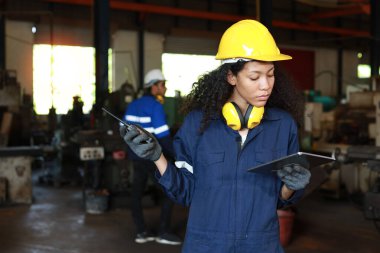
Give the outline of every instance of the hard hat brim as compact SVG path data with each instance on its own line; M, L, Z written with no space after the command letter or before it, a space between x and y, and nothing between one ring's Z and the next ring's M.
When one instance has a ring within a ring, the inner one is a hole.
M217 55L215 58L215 59L220 60L229 60L225 62L227 62L233 63L231 62L236 62L239 60L243 60L247 61L252 60L262 61L271 62L278 61L291 60L292 58L291 56L283 54L280 54L276 55L265 55L257 56L250 58L242 58L237 56L236 58L234 57L225 58ZM236 59L236 61L233 60Z

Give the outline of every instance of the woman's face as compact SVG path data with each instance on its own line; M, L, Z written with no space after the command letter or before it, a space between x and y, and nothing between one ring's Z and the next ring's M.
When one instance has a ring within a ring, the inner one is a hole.
M271 94L274 84L275 79L274 76L274 64L270 62L251 61L246 63L241 71L235 77L231 72L228 76L228 80L231 85L235 86L231 99L233 101L239 105L243 109L249 104L258 107L263 107L267 102Z

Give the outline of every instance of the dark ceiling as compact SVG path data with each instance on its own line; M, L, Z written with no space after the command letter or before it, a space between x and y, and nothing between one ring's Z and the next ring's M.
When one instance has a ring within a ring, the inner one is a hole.
M345 49L353 49L368 50L370 37L370 23L371 9L370 0L272 0L272 32L279 43L291 45L319 47L339 47ZM123 29L137 30L141 27L149 31L175 35L211 37L216 36L220 37L221 33L232 23L243 18L257 18L260 14L258 6L260 1L238 0L149 0L145 1L109 0L110 10L110 30ZM94 0L0 0L0 5L2 12L8 19L25 20L40 23L51 22L55 25L81 26L92 28L92 8Z

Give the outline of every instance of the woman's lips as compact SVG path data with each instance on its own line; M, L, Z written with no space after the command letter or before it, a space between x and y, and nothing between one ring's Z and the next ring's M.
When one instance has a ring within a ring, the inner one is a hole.
M262 96L258 96L257 99L260 100L267 100L269 97L269 95L260 95Z

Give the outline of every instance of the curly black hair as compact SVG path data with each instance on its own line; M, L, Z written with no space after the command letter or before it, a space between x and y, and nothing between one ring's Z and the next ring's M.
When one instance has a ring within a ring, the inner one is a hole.
M211 120L222 116L222 108L231 96L233 92L233 86L228 83L227 79L227 75L230 70L235 76L245 67L246 61L239 61L235 63L225 63L216 69L201 76L198 81L193 84L192 90L185 98L182 105L181 111L186 114L193 110L198 110L203 111L204 115L201 123L201 127L200 131L203 132L207 127ZM273 88L272 93L265 107L275 107L283 109L287 111L293 116L299 127L303 125L304 98L302 92L295 87L294 83L284 71L275 62L275 69L274 73L275 77L275 84Z

